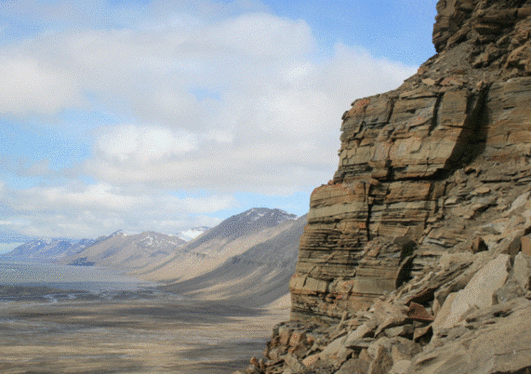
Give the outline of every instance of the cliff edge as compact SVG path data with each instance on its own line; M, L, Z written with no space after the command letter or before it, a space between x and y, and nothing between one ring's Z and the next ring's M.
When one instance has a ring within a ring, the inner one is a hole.
M531 317L531 236L531 110L527 105L531 99L531 0L439 0L433 40L437 53L396 90L354 101L351 109L343 114L338 169L330 182L312 192L308 221L301 239L296 271L290 283L292 302L291 321L277 325L265 353L267 361L251 364L250 371L271 373L296 372L378 373L387 372L518 372L531 370L531 348L526 343L531 332L528 322Z

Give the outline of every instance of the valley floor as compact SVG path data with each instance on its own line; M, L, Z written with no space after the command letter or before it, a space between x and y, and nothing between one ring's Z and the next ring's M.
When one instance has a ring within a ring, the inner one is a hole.
M223 305L212 302L194 300L163 292L130 291L96 296L91 294L71 295L65 294L54 297L22 298L0 301L0 372L7 373L229 373L246 368L252 355L259 357L271 335L272 326L276 322L288 320L289 309L257 309Z

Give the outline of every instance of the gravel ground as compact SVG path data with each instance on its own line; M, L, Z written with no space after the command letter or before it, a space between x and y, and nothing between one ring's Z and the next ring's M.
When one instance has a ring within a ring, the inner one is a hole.
M256 309L222 305L215 302L195 300L157 291L120 292L95 295L88 293L69 293L28 288L18 291L16 299L0 299L0 372L7 373L229 373L246 368L252 356L260 356L274 324L288 319L289 309Z

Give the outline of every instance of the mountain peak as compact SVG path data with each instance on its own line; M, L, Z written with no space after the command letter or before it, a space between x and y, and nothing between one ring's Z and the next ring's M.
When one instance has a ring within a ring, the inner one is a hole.
M215 227L211 229L206 233L185 247L188 251L200 246L202 243L206 242L215 237L229 239L233 239L261 231L265 229L274 227L286 221L296 219L296 215L291 214L279 209L271 209L270 208L253 208L228 218Z
M243 218L247 218L250 220L254 221L264 217L275 218L279 223L283 221L289 220L293 220L297 218L297 216L280 209L272 209L259 207L257 208L252 208L248 210L237 216L241 216Z
M118 236L124 237L128 235L121 229L118 230L112 233L109 237L113 237Z

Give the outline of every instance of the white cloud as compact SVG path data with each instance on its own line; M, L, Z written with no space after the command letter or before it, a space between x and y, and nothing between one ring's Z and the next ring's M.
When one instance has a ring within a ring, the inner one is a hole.
M171 147L161 149L157 157L149 157L134 131L121 132L125 128L117 127L115 131L104 132L97 141L95 156L85 164L87 172L99 179L115 184L139 183L171 189L203 188L225 192L248 191L266 194L287 194L326 182L330 179L337 165L337 151L339 144L340 117L354 99L398 87L404 78L415 72L413 68L373 57L366 51L337 44L333 58L321 64L313 63L309 57L303 61L287 61L282 68L268 76L269 68L257 66L252 74L231 81L235 87L225 91L223 97L215 102L216 111L204 112L204 122L196 127L194 142L184 142L188 147L181 155L169 152ZM254 65L242 59L242 64Z
M68 107L77 107L83 105L83 99L75 79L58 68L53 66L48 66L34 58L27 56L4 56L0 57L0 73L2 80L0 87L0 114L23 115L34 113L47 114L52 114Z
M309 27L303 20L293 21L265 13L244 14L220 24L216 24L199 32L194 40L189 40L186 46L197 52L200 50L212 52L221 55L246 59L273 61L304 55L314 47L314 41Z
M118 189L103 183L99 183L94 185L84 186L77 185L53 187L34 187L27 189L15 191L15 195L14 206L20 210L31 211L60 211L65 210L72 211L76 210L95 209L110 211L126 212L130 210L135 209L142 205L142 197L139 198L120 194Z
M6 46L0 46L0 112L24 120L28 115L47 120L67 109L82 109L92 129L92 155L74 168L52 172L47 158L17 168L12 162L0 163L0 170L24 176L45 176L67 180L80 175L94 179L92 184L71 183L64 186L41 186L20 190L2 190L15 213L7 221L18 218L30 221L22 233L30 234L55 229L66 235L99 235L114 227L169 230L174 223L189 222L178 229L211 224L213 219L198 215L234 207L238 204L230 195L238 191L284 196L329 181L336 169L341 116L354 99L397 88L416 69L376 57L361 48L337 44L331 57L316 56L319 45L306 21L283 18L267 12L261 2L245 1L222 3L205 0L172 2L154 1L144 8L120 6L113 8L120 25L109 29L111 5L101 0L91 7L84 18L77 1L60 1L49 7L28 0L17 2L17 6L34 4L29 16L49 21L59 14L63 26ZM183 190L207 190L206 197L175 198L170 192ZM119 119L115 122L100 123L102 117Z
M167 128L129 125L119 125L121 126L107 127L99 129L99 135L96 144L96 152L103 155L104 159L109 161L127 165L131 163L144 166L150 163L160 162L173 157L178 157L191 151L197 149L197 137L189 132L173 130Z
M125 214L134 211L151 212L155 215L157 210L171 211L173 213L200 213L213 212L235 206L236 201L229 196L187 197L182 199L167 193L156 194L131 191L104 183L98 183L90 185L79 183L66 186L52 187L36 187L20 190L13 190L9 192L13 207L20 211L53 211L70 213L91 210L102 212Z
M94 237L104 234L108 234L118 229L125 229L129 231L155 230L164 233L174 233L197 226L209 226L218 224L220 220L216 218L205 216L205 214L235 207L237 203L233 197L226 195L177 197L168 193L156 193L141 191L130 191L103 183L89 185L79 183L56 187L36 187L20 190L9 189L3 184L0 191L0 200L10 207L9 212L4 212L5 219L0 221L0 225L30 236L53 236Z

